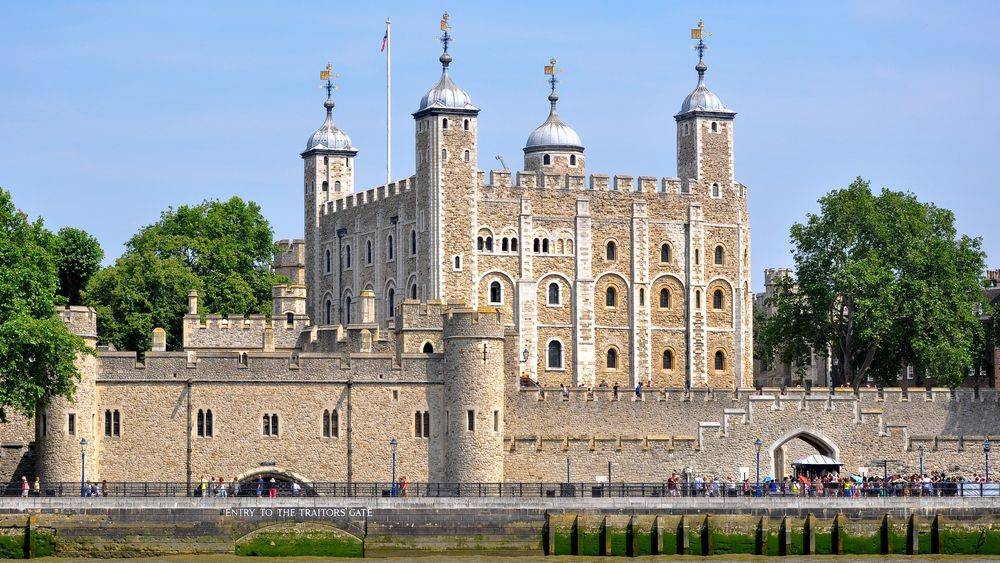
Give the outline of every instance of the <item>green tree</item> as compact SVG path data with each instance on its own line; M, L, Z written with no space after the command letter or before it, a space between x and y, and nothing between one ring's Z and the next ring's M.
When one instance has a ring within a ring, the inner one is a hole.
M159 221L144 228L127 243L127 254L152 254L164 259L174 258L180 260L202 280L205 291L201 302L206 310L217 313L241 315L252 314L268 314L271 310L271 287L286 280L272 272L271 268L276 252L272 230L257 204L233 197L226 201L209 200L197 205L172 208L163 213Z
M202 281L182 260L174 257L162 258L150 253L130 253L119 258L113 266L104 269L93 276L84 293L85 300L94 306L98 314L98 336L101 341L110 343L120 350L148 350L151 344L151 333L154 328L162 327L166 330L168 348L175 349L181 346L183 316L187 311L187 292L192 289L202 292L204 288Z
M84 231L76 228L65 227L59 230L54 239L54 250L58 264L59 292L71 305L81 305L81 293L89 280L100 268L104 253L98 241L93 237Z
M15 209L10 193L0 188L0 422L6 422L8 411L31 417L38 406L57 396L72 399L80 374L74 362L79 353L93 353L81 337L72 334L55 314L59 283L56 258L52 252L54 238L41 221L29 222L26 216Z
M794 224L791 230L795 277L781 282L770 304L777 310L761 329L766 341L762 346L790 359L801 358L804 349L830 350L840 367L842 377L856 389L869 376L880 382L894 381L904 365L913 365L916 372L930 374L939 383L956 387L973 363L973 336L979 321L974 311L982 298L979 276L985 262L979 239L957 235L952 212L917 200L913 194L884 189L873 195L868 183L859 178L845 189L833 191L820 199L821 213L808 215L807 222Z

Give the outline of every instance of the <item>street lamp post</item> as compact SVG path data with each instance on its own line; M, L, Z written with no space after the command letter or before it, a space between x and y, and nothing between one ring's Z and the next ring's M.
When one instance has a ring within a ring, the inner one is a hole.
M81 496L85 496L86 478L86 448L88 443L85 437L80 440L81 452Z
M986 439L983 444L983 449L985 460L985 478L986 482L990 482L989 456L991 447L991 443L989 439Z
M763 442L760 438L756 438L754 442L756 449L756 492L759 497L761 495L760 482L760 458L761 450Z
M918 446L919 456L919 473L922 478L924 474L924 445Z
M396 488L396 469L397 451L398 441L393 437L390 441L392 463L391 472L391 486L392 496L396 496L397 493Z

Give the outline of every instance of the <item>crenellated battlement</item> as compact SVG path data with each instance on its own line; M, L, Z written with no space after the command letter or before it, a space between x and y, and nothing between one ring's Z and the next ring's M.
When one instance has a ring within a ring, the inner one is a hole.
M444 319L444 336L446 340L452 338L495 338L504 339L504 327L500 309L493 307L481 307L474 309L463 307L450 307L446 312Z
M389 184L379 186L363 191L351 193L342 198L327 202L323 210L324 215L383 201L413 190L416 185L416 175Z
M486 188L560 189L574 191L607 191L627 193L657 193L667 195L691 196L697 194L696 181L683 181L679 178L671 177L638 176L618 174L614 175L594 173L587 176L577 175L547 174L540 172L524 171L490 170L489 181L482 184ZM746 187L736 182L738 198L746 198ZM482 172L479 177L482 183L485 176Z
M293 315L292 322L288 322L287 318L273 318L263 315L252 315L233 319L220 315L208 315L204 317L188 313L183 320L183 346L185 350L212 349L243 350L259 350L267 348L266 332L271 331L273 335L273 346L277 349L292 349L300 345L300 335L310 327L309 318L304 315ZM284 286L275 286L275 291Z
M60 319L66 324L68 329L74 334L87 338L97 338L97 316L96 312L93 308L84 306L66 306L57 308L56 312Z

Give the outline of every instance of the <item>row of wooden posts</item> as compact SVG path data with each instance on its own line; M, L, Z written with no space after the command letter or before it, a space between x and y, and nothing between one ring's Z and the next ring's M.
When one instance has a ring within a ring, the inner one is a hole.
M681 515L676 530L676 545L664 545L664 526L660 516L654 517L650 538L649 553L653 555L668 554L714 556L712 537L713 523L711 515L693 516ZM792 541L792 526L785 515L778 528L778 553L768 553L766 517L759 517L754 536L754 555L793 556ZM810 513L803 522L801 555L816 555L816 541L817 519ZM832 554L843 554L846 516L841 514L835 517L831 528ZM911 514L907 520L905 536L906 555L918 555L918 530L915 515ZM639 536L636 532L636 516L631 516L626 529L626 556L636 556L642 552L638 543ZM892 550L890 517L887 513L882 518L879 530L879 554L890 554ZM942 554L942 517L936 514L931 524L931 554ZM600 528L599 555L604 556L612 555L611 540L608 524L608 517L604 515ZM550 515L546 514L545 536L543 546L546 555L555 555L555 526L551 525ZM574 516L570 539L571 555L579 555L579 516ZM700 546L691 546L689 532L692 526L700 526Z

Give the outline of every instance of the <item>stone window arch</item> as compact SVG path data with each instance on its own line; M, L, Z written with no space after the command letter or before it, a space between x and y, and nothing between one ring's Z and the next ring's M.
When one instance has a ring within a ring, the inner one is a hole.
M721 197L721 191L718 183L713 183L711 189L711 194L713 198L717 198Z
M510 250L513 252L518 251L518 241L517 237L512 237L510 243Z
M295 316L293 312L286 312L286 324L290 326L294 324L295 320Z
M350 245L345 246L345 269L350 269L352 266L352 249Z
M609 261L613 261L617 259L617 246L615 241L611 240L606 242L606 259Z
M711 130L713 133L717 133L718 131L718 123L714 121L712 122L711 123Z
M469 131L470 129L470 120L468 119L464 119L463 122L463 128L465 131Z
M720 289L715 289L713 293L713 309L719 310L723 309L724 305L724 292Z
M327 298L324 304L324 324L328 325L331 324L332 317L333 303L331 299Z
M607 350L606 355L606 368L610 370L618 369L618 358L619 354L617 348L612 347Z
M387 318L394 318L395 314L395 293L394 289L390 287L387 292L386 295Z
M536 253L540 253L540 240L539 238L535 238L533 242L533 252Z
M673 351L669 349L665 349L662 354L662 361L661 365L662 369L667 370L672 370L674 366L674 356Z
M387 260L394 260L394 238L391 234L387 236L386 252L387 254Z
M341 182L339 181L335 181L334 186L335 191L340 192L341 190Z
M561 304L560 293L560 287L558 282L553 281L548 284L547 293L547 301L548 305L557 306Z
M725 353L721 350L717 350L714 354L714 369L718 371L725 370L726 368L726 360Z
M352 322L351 314L352 316L352 309L351 305L352 303L352 299L350 295L345 297L345 303L344 312L346 323L344 324L350 325Z
M669 288L661 288L659 295L659 308L670 308L670 300L671 296Z
M669 263L671 260L671 249L669 243L663 243L660 248L660 263Z
M546 365L547 369L563 369L563 345L559 340L553 339L548 342L546 349Z
M322 190L325 192L329 191L329 185L328 181L323 181L322 184Z
M411 229L410 234L410 255L412 256L416 255L417 251L417 238L415 229Z
M448 129L449 123L449 119L446 117L445 116L442 120L442 129Z
M372 242L370 239L366 241L366 254L365 256L366 264L371 265L373 262L373 247Z
M548 238L544 238L546 239L542 239L542 252L545 253L549 253L550 251L550 242Z
M434 353L434 348L433 344L429 341L425 341L423 345L422 346L422 353L429 354Z
M410 289L410 298L412 299L416 299L418 298L417 291L417 286L416 282L412 282Z
M502 304L503 302L503 296L502 285L499 280L495 280L490 282L489 289L489 303L493 305Z
M332 258L330 249L325 249L325 273L330 274L332 271Z
M569 165L572 166L576 166L577 164L577 159L576 155L570 155L569 161Z
M471 156L471 154L469 150L465 150L463 156L464 163L465 162L470 162Z
M544 154L543 157L543 165L550 165L551 163L551 156L548 154Z
M644 306L645 304L645 295L644 288L640 286L638 295L639 299L639 306Z
M617 307L617 291L614 286L610 286L606 289L605 296L605 306L611 308Z
M717 245L714 250L714 263L717 265L723 265L725 261L725 253L724 249L721 245Z
M462 268L462 263L461 256L456 254L453 258L453 269L456 271L460 271Z

